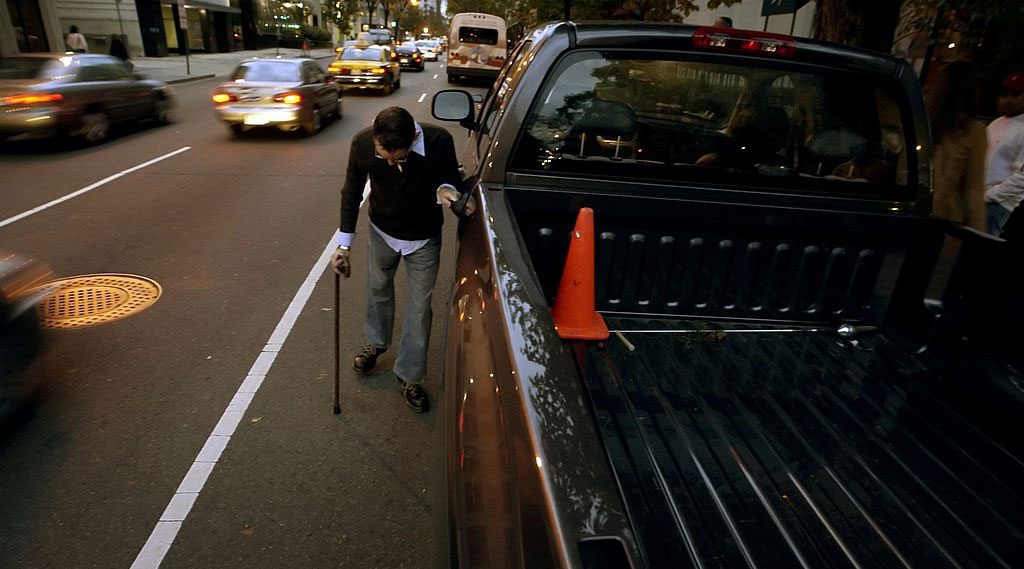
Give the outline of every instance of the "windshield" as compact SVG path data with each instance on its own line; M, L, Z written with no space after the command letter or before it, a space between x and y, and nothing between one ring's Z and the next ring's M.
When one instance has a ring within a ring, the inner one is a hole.
M284 82L288 83L301 81L299 65L289 62L261 61L245 62L238 66L230 79L236 81L265 82Z
M421 48L434 49L435 45L432 41L428 40L421 40L416 42L416 46Z
M397 48L397 52L403 55L408 55L416 53L418 51L416 47L405 46L401 46Z
M378 48L346 48L341 52L339 59L348 61L355 60L360 60L381 61L381 50Z
M847 194L895 197L914 182L903 110L882 80L841 74L824 69L794 71L756 66L655 59L586 52L569 56L552 74L528 118L515 158L515 167L523 170L558 171L587 175L650 179L678 183L697 179L741 186L746 183Z

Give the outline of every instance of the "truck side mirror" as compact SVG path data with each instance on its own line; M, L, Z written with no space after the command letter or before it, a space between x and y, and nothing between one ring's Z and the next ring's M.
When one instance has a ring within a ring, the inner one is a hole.
M471 129L475 127L473 116L474 105L472 97L468 92L460 90L442 90L435 94L432 101L432 115L439 120L456 122L465 127Z

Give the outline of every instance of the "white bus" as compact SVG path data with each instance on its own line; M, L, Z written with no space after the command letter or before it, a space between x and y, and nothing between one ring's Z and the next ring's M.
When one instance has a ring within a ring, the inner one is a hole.
M503 18L490 14L467 12L457 14L452 18L448 43L447 69L448 81L453 83L464 77L481 77L496 78L505 61L507 52L506 23Z

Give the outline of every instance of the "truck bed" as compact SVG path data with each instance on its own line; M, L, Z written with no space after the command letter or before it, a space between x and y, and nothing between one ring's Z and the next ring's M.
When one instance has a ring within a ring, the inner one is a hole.
M914 567L1024 568L1024 504L1020 481L1024 480L1024 462L970 424L936 397L930 387L940 376L878 333L867 333L854 343L822 330L730 326L723 330L698 331L695 324L678 320L608 318L609 328L624 332L577 355L596 420L639 543L650 567L779 568L809 567L852 568Z

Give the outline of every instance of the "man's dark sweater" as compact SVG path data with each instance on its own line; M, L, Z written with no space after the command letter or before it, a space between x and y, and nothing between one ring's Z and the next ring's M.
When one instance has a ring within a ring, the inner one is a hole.
M345 184L342 190L340 232L354 234L364 187L368 176L370 180L369 217L373 224L389 236L403 240L412 241L432 238L440 235L443 218L442 208L437 202L436 189L442 184L449 184L464 192L452 136L442 128L427 124L421 124L425 156L410 151L401 169L376 156L371 128L366 128L355 135L352 140Z

